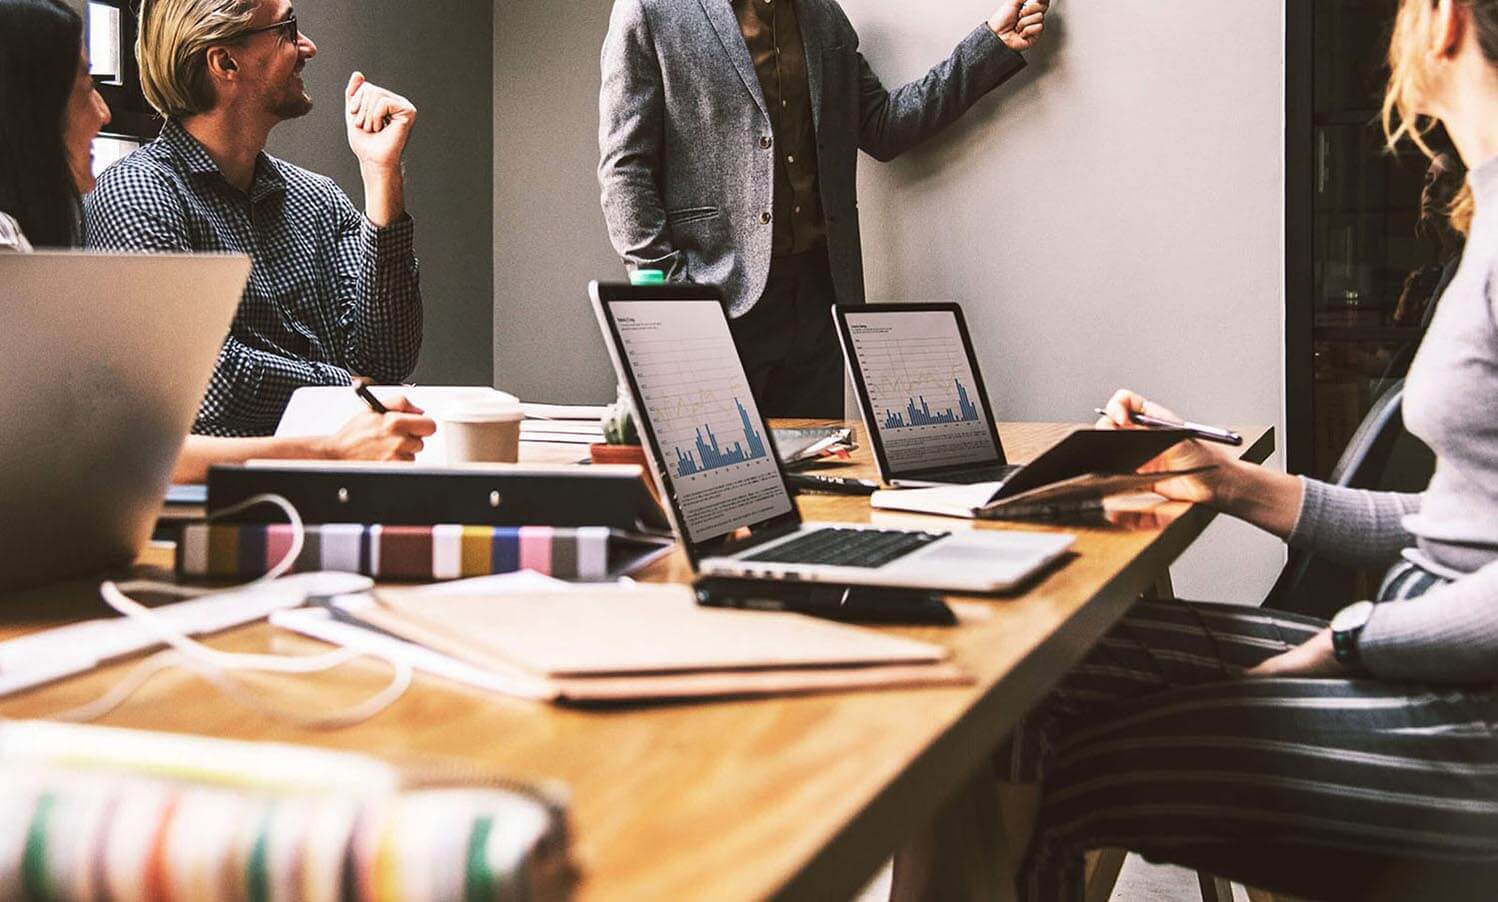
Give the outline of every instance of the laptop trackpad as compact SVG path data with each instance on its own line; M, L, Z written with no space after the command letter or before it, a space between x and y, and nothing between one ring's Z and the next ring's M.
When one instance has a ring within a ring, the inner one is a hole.
M1044 556L1037 547L1013 546L998 542L963 541L959 539L939 543L909 560L913 565L941 567L966 567L992 571L996 566L1033 565Z

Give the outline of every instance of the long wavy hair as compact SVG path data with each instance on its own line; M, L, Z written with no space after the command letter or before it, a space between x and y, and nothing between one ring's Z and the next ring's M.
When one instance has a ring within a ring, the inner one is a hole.
M15 218L31 243L40 246L68 246L78 244L80 227L80 199L69 164L64 138L67 109L77 74L83 38L82 20L77 13L60 0L0 0L0 211Z
M1382 123L1389 146L1393 148L1401 139L1408 138L1428 157L1434 159L1438 152L1425 138L1438 123L1434 120L1418 113L1422 96L1429 90L1429 73L1426 67L1426 40L1440 0L1402 0L1395 23L1389 54L1390 76L1382 108ZM1480 47L1488 63L1498 68L1498 0L1451 0L1469 10ZM1464 183L1448 208L1451 226L1465 236L1470 230L1475 207L1470 187Z

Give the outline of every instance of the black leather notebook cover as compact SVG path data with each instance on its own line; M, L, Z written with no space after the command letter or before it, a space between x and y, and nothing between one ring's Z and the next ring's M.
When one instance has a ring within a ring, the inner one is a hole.
M1116 474L1136 472L1139 468L1175 445L1192 437L1186 430L1107 430L1085 429L1073 433L1047 450L1017 473L994 495L992 500L999 500L1041 487L1086 474Z

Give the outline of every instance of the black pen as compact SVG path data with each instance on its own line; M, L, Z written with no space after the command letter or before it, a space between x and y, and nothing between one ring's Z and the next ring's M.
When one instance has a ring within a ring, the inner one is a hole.
M1241 435L1228 429L1189 422L1176 422L1136 412L1130 415L1131 422L1136 425L1153 428L1183 430L1192 433L1193 437L1203 440L1240 447L1244 441ZM1108 412L1101 408L1095 408L1096 413L1103 416L1109 416Z
M381 415L389 414L389 410L369 389L369 380L361 377L354 380L353 386L356 393L372 412Z

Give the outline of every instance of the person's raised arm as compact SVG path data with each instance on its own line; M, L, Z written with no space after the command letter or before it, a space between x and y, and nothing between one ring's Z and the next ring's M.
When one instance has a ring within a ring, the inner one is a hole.
M638 0L616 0L602 50L599 125L601 204L611 244L626 263L634 267L663 270L671 280L688 278L683 257L672 245L659 185L664 159L665 104L661 73L647 13Z
M934 67L922 78L892 91L887 89L860 52L858 58L860 69L860 148L880 161L892 160L957 120L985 95L1026 66L1018 51L1032 47L1042 32L1049 0L1034 0L1021 12L1022 0L1008 0L992 18L972 31L946 60Z
M338 339L346 368L384 384L397 384L407 379L417 364L424 337L424 305L421 291L419 266L414 249L414 222L405 216L392 225L380 228L359 212L337 186L328 181L326 188L336 209L339 232L336 245ZM327 384L328 380L315 380L312 384Z
M365 193L365 214L376 229L391 226L406 216L403 170L403 155L417 117L416 107L406 98L368 82L361 72L351 74L345 93L345 119L350 147L358 160Z
M406 210L402 159L418 114L410 100L367 81L361 72L353 72L345 91L345 116L349 145L359 162L365 197L365 212L361 215L336 184L326 183L338 220L336 272L342 359L349 369L388 384L405 380L415 368L423 339L423 306L418 265L414 250L414 224Z

